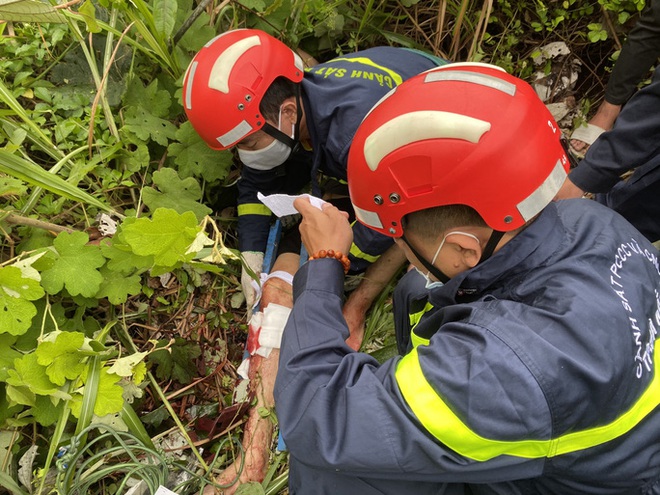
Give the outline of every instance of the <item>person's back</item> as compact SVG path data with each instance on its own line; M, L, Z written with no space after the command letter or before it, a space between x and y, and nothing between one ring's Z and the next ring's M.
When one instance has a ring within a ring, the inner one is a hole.
M644 237L615 212L588 200L569 200L550 207L492 259L430 294L429 301L436 309L428 311L415 328L415 343L431 342L419 352L434 370L428 385L439 388L461 426L439 415L434 421L451 424L452 431L437 433L444 442L468 458L479 452L473 479L489 483L472 487L476 494L595 494L653 493L660 488L660 412L656 407L660 399L654 348L656 329L660 328L658 252ZM487 471L497 464L500 476L526 479L494 485ZM438 329L443 320L452 320L452 324ZM470 342L474 343L471 352L464 352ZM455 370L470 370L462 375Z
M393 47L376 47L341 56L307 69L302 83L307 123L312 140L314 163L313 169L340 180L346 181L347 154L354 135L360 123L372 107L392 89L410 77L447 62L415 50Z

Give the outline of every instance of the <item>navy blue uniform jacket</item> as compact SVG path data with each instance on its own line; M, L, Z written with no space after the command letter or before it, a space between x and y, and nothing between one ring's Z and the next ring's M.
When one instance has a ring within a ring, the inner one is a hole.
M301 152L280 167L265 172L243 166L238 186L239 192L239 250L244 251L265 251L270 219L268 209L250 206L260 204L256 193L271 194L278 193L295 194L312 179L314 195L320 195L316 179L318 173L344 181L346 180L347 156L355 131L368 111L390 90L408 78L438 65L439 59L412 50L390 47L377 47L336 58L308 69L302 82L304 106L307 124L313 143L313 152ZM356 223L354 230L355 246L350 256L353 270L363 270L392 244L391 240Z
M404 356L380 364L369 355L352 351L344 342L350 333L342 316L343 273L340 264L328 258L307 262L294 277L294 306L284 332L275 391L276 408L281 432L292 457L292 494L332 493L324 487L310 485L307 472L360 480L408 480L408 491L399 484L397 494L440 493L444 482L469 482L472 493L580 495L660 494L660 378L656 340L660 319L660 275L657 249L617 213L591 200L578 199L549 204L535 221L486 261L429 293L429 308L414 329L418 345ZM343 495L360 493L359 488L342 490Z

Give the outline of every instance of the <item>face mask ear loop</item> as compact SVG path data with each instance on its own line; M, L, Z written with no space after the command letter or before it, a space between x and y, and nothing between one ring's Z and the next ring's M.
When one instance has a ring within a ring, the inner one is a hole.
M404 241L411 251L415 256L430 273L438 280L446 284L450 279L440 270L419 254L416 250L405 237L405 235L401 235L401 240Z
M300 139L300 128L303 111L301 93L301 84L296 84L296 103L297 109L296 111L297 117L296 121L294 125L294 137L293 135L294 144L292 147L292 153L298 151L301 146Z
M278 129L266 122L262 128L264 132L272 137L285 144L290 148L294 148L296 144L295 140Z
M296 101L297 111L296 109L297 117L296 122L294 125L294 133L293 137L287 135L277 128L266 122L261 129L267 134L285 144L292 149L292 153L298 150L300 146L299 137L300 122L302 115L302 110L300 94L300 87L299 83L296 87Z

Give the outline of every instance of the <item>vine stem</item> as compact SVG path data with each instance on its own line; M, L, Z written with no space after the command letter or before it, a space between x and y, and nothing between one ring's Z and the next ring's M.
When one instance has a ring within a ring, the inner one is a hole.
M55 232L63 232L72 233L77 230L64 226L51 223L31 218L0 210L0 213L6 213L6 216L1 217L3 220L11 224L28 226L42 229Z
M187 430L174 410L162 389L153 375L150 371L147 371L147 376L151 385L176 424L185 440L191 448L191 450L206 473L210 469L197 449L194 443L188 434ZM126 328L122 324L121 327L128 341L127 343L133 352L139 352L135 345Z

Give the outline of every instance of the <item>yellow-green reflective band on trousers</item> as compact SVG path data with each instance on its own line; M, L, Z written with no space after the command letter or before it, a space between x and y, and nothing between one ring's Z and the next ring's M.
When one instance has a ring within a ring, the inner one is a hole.
M501 441L482 437L473 431L455 415L427 381L419 363L418 348L414 349L399 362L395 375L399 388L412 411L425 428L442 443L464 457L478 461L486 461L502 455L530 458L553 457L597 446L617 438L629 432L660 404L660 367L658 363L660 346L656 345L654 349L654 376L647 389L630 409L609 424L570 433L548 440Z
M246 215L257 215L270 216L272 213L268 207L263 204L257 203L246 203L244 204L238 205L237 211L239 216Z
M409 314L410 327L411 337L411 341L414 348L420 345L428 345L431 340L419 336L415 334L414 330L424 314L433 308L433 305L427 301L423 309L417 312Z

